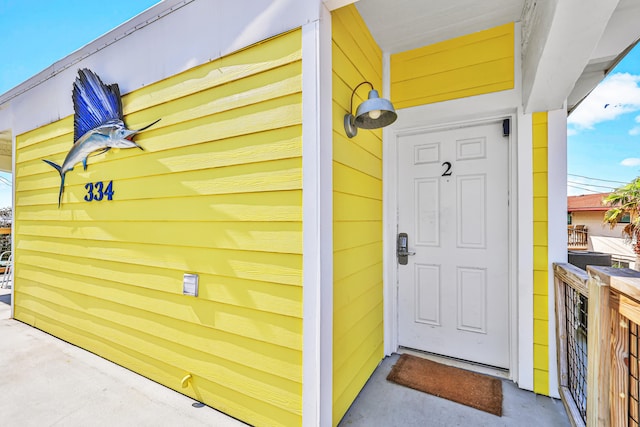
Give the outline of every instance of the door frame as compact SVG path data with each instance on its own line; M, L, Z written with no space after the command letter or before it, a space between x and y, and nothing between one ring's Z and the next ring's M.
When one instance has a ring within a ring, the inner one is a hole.
M518 346L518 294L517 290L518 268L518 186L517 119L518 115L514 108L490 114L479 114L460 120L445 120L433 123L421 118L424 114L412 114L403 127L394 126L385 129L383 136L384 145L383 162L383 189L384 211L383 215L384 263L384 294L385 354L397 352L399 347L398 338L398 266L396 258L396 238L398 231L398 212L399 206L397 194L398 182L398 159L399 137L419 133L448 130L459 128L498 122L506 118L510 119L511 126L508 144L508 192L509 196L508 229L508 282L509 296L508 300L510 364L508 378L517 382L519 369ZM424 112L426 106L415 108Z

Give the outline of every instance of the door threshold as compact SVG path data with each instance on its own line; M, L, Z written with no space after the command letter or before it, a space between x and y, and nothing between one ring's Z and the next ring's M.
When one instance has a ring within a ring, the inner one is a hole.
M511 380L510 370L497 367L468 361L436 354L424 351L403 347L398 347L398 353L403 354L408 354L426 359L449 366L499 378L500 379Z

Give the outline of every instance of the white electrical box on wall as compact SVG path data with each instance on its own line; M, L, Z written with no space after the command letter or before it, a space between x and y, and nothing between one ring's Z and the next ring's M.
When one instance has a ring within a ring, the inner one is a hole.
M185 273L183 277L183 294L186 295L198 297L198 275L196 274Z

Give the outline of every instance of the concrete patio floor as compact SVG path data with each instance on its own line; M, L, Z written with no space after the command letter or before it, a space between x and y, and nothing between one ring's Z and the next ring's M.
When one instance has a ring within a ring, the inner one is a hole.
M209 407L193 407L194 400L86 351L18 321L10 319L10 289L0 289L0 368L3 374L0 384L0 427L87 426L207 426L236 427L244 424ZM503 416L499 417L388 382L385 378L399 356L395 355L384 359L341 422L340 426L392 427L399 426L570 426L561 401L520 390L511 381L503 381Z
M193 407L194 400L93 354L18 321L10 319L10 289L0 289L0 368L3 376L0 382L0 427L97 426L139 427L146 426L205 426L236 427L247 425L207 406Z
M567 427L571 426L561 401L520 389L511 381L503 380L503 416L499 417L488 413L389 382L385 379L400 355L395 354L384 359L367 383L339 425L343 427L360 426L364 427L377 426L429 427L478 426Z

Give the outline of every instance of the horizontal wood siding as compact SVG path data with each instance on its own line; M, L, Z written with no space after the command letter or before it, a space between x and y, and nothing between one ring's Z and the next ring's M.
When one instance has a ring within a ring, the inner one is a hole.
M80 165L68 174L61 208L57 206L59 175L41 159L61 163L72 145L73 118L68 117L17 137L15 224L16 250L15 317L115 362L251 424L270 426L301 425L302 397L302 307L301 32L297 30L269 40L123 96L125 119L130 128L139 128L161 117L161 121L135 138L144 150L115 150L90 158L87 172ZM84 202L86 183L113 180L113 201ZM199 274L199 297L182 296L182 279L185 272ZM188 388L181 388L181 379L190 372L193 379Z
M404 108L477 95L500 91L514 88L514 23L504 25L420 48L391 55L391 99L396 108Z
M338 423L383 357L382 226L382 143L380 130L371 131L359 129L357 136L350 140L345 134L342 120L349 109L351 93L360 82L369 81L380 91L382 82L382 54L354 6L349 6L332 12L333 50L333 121L334 249L334 277L333 400L333 424ZM354 108L367 97L369 88L363 85L354 99Z

